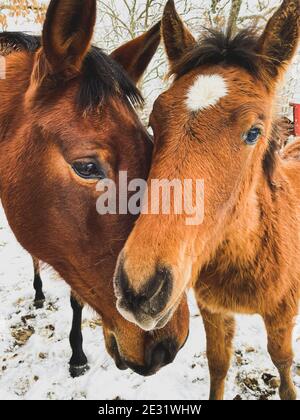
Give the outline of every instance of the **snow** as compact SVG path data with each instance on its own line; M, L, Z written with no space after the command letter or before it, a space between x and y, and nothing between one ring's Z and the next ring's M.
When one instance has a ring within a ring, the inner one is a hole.
M71 379L68 370L68 362L71 354L68 339L71 322L71 311L69 303L69 289L51 269L42 272L47 299L45 309L37 310L33 308L32 267L31 258L17 243L7 224L2 208L0 208L0 399L11 399L40 400L101 399L168 400L207 399L209 390L209 379L205 349L205 336L202 322L191 296L191 331L189 340L173 364L163 369L156 375L146 379L129 371L119 372L105 350L101 327L96 327L91 321L95 314L90 310L85 309L83 325L84 346L91 368L86 375L78 379ZM238 317L238 331L235 343L235 352L226 387L226 399L233 399L238 395L243 399L257 399L266 396L270 399L278 399L278 394L268 395L274 391L262 381L262 374L277 375L266 350L266 337L264 327L259 317ZM293 376L300 393L300 320L299 318L294 332L295 363L293 369ZM20 340L20 331L29 331L30 338L21 345L16 344L16 337Z

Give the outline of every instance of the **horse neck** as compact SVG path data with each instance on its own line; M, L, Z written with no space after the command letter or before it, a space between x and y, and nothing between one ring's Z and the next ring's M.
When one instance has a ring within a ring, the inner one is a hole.
M285 175L279 158L276 158L275 168L272 176L273 182L271 185L261 166L256 169L255 176L245 181L239 193L239 197L233 210L229 215L225 224L227 227L222 236L222 243L218 250L218 254L223 255L225 260L234 265L242 267L246 267L255 263L259 257L260 253L268 252L279 239L280 224L285 224L289 225L290 220L282 220L283 201L289 200L290 192L289 183ZM269 243L266 248L266 241Z

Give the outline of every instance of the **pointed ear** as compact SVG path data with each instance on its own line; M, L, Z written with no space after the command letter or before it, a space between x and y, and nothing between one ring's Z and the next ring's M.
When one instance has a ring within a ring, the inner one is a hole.
M82 63L86 54L89 49L94 29L96 18L96 0L51 0L46 16L42 38L43 52L46 58L51 75L61 73L69 76L81 70Z
M196 43L195 39L191 33L185 25L178 14L175 7L174 0L168 0L164 12L162 22L162 34L164 42L167 55L170 63L171 69L175 65L177 61L181 59L185 52L194 47Z
M127 43L116 50L110 56L121 65L126 71L133 81L133 82L137 84L141 78L158 48L161 39L160 32L161 23L159 22L147 32L141 36Z
M276 79L277 80L286 69L287 65L291 62L296 52L299 41L300 29L300 0L284 0L280 7L269 21L259 43L259 52L265 60L264 65L266 68L268 78Z

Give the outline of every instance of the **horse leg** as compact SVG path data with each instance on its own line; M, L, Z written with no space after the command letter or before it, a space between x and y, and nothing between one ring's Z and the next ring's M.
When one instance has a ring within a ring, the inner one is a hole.
M35 295L34 304L35 308L39 309L43 308L45 300L45 297L43 291L43 286L42 281L40 275L40 267L39 260L33 257L34 273L34 288L36 293Z
M82 313L83 307L71 293L71 305L73 312L73 316L72 327L70 335L70 343L72 351L72 356L70 362L70 373L73 378L81 376L85 374L89 368L87 358L83 350L82 322Z
M201 313L203 318L207 339L207 355L210 373L211 382L210 387L210 400L223 400L224 396L225 383L229 368L232 354L232 343L235 331L235 321L233 317L221 314L214 314L200 307Z
M282 400L296 400L297 396L296 390L292 380L291 369L293 361L292 338L294 323L294 318L298 312L295 311L294 315L288 314L279 314L284 316L273 317L264 317L266 327L268 336L268 349L272 360L279 372L281 383L279 391Z

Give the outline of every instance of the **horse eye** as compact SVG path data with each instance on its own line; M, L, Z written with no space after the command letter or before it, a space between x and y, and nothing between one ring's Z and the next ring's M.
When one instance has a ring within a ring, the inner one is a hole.
M247 145L255 145L257 142L262 133L261 129L257 127L255 127L248 131L244 137L244 140Z
M91 180L98 180L105 179L105 175L103 171L99 166L100 165L94 162L77 161L72 164L73 171L74 170L77 175L84 179Z

